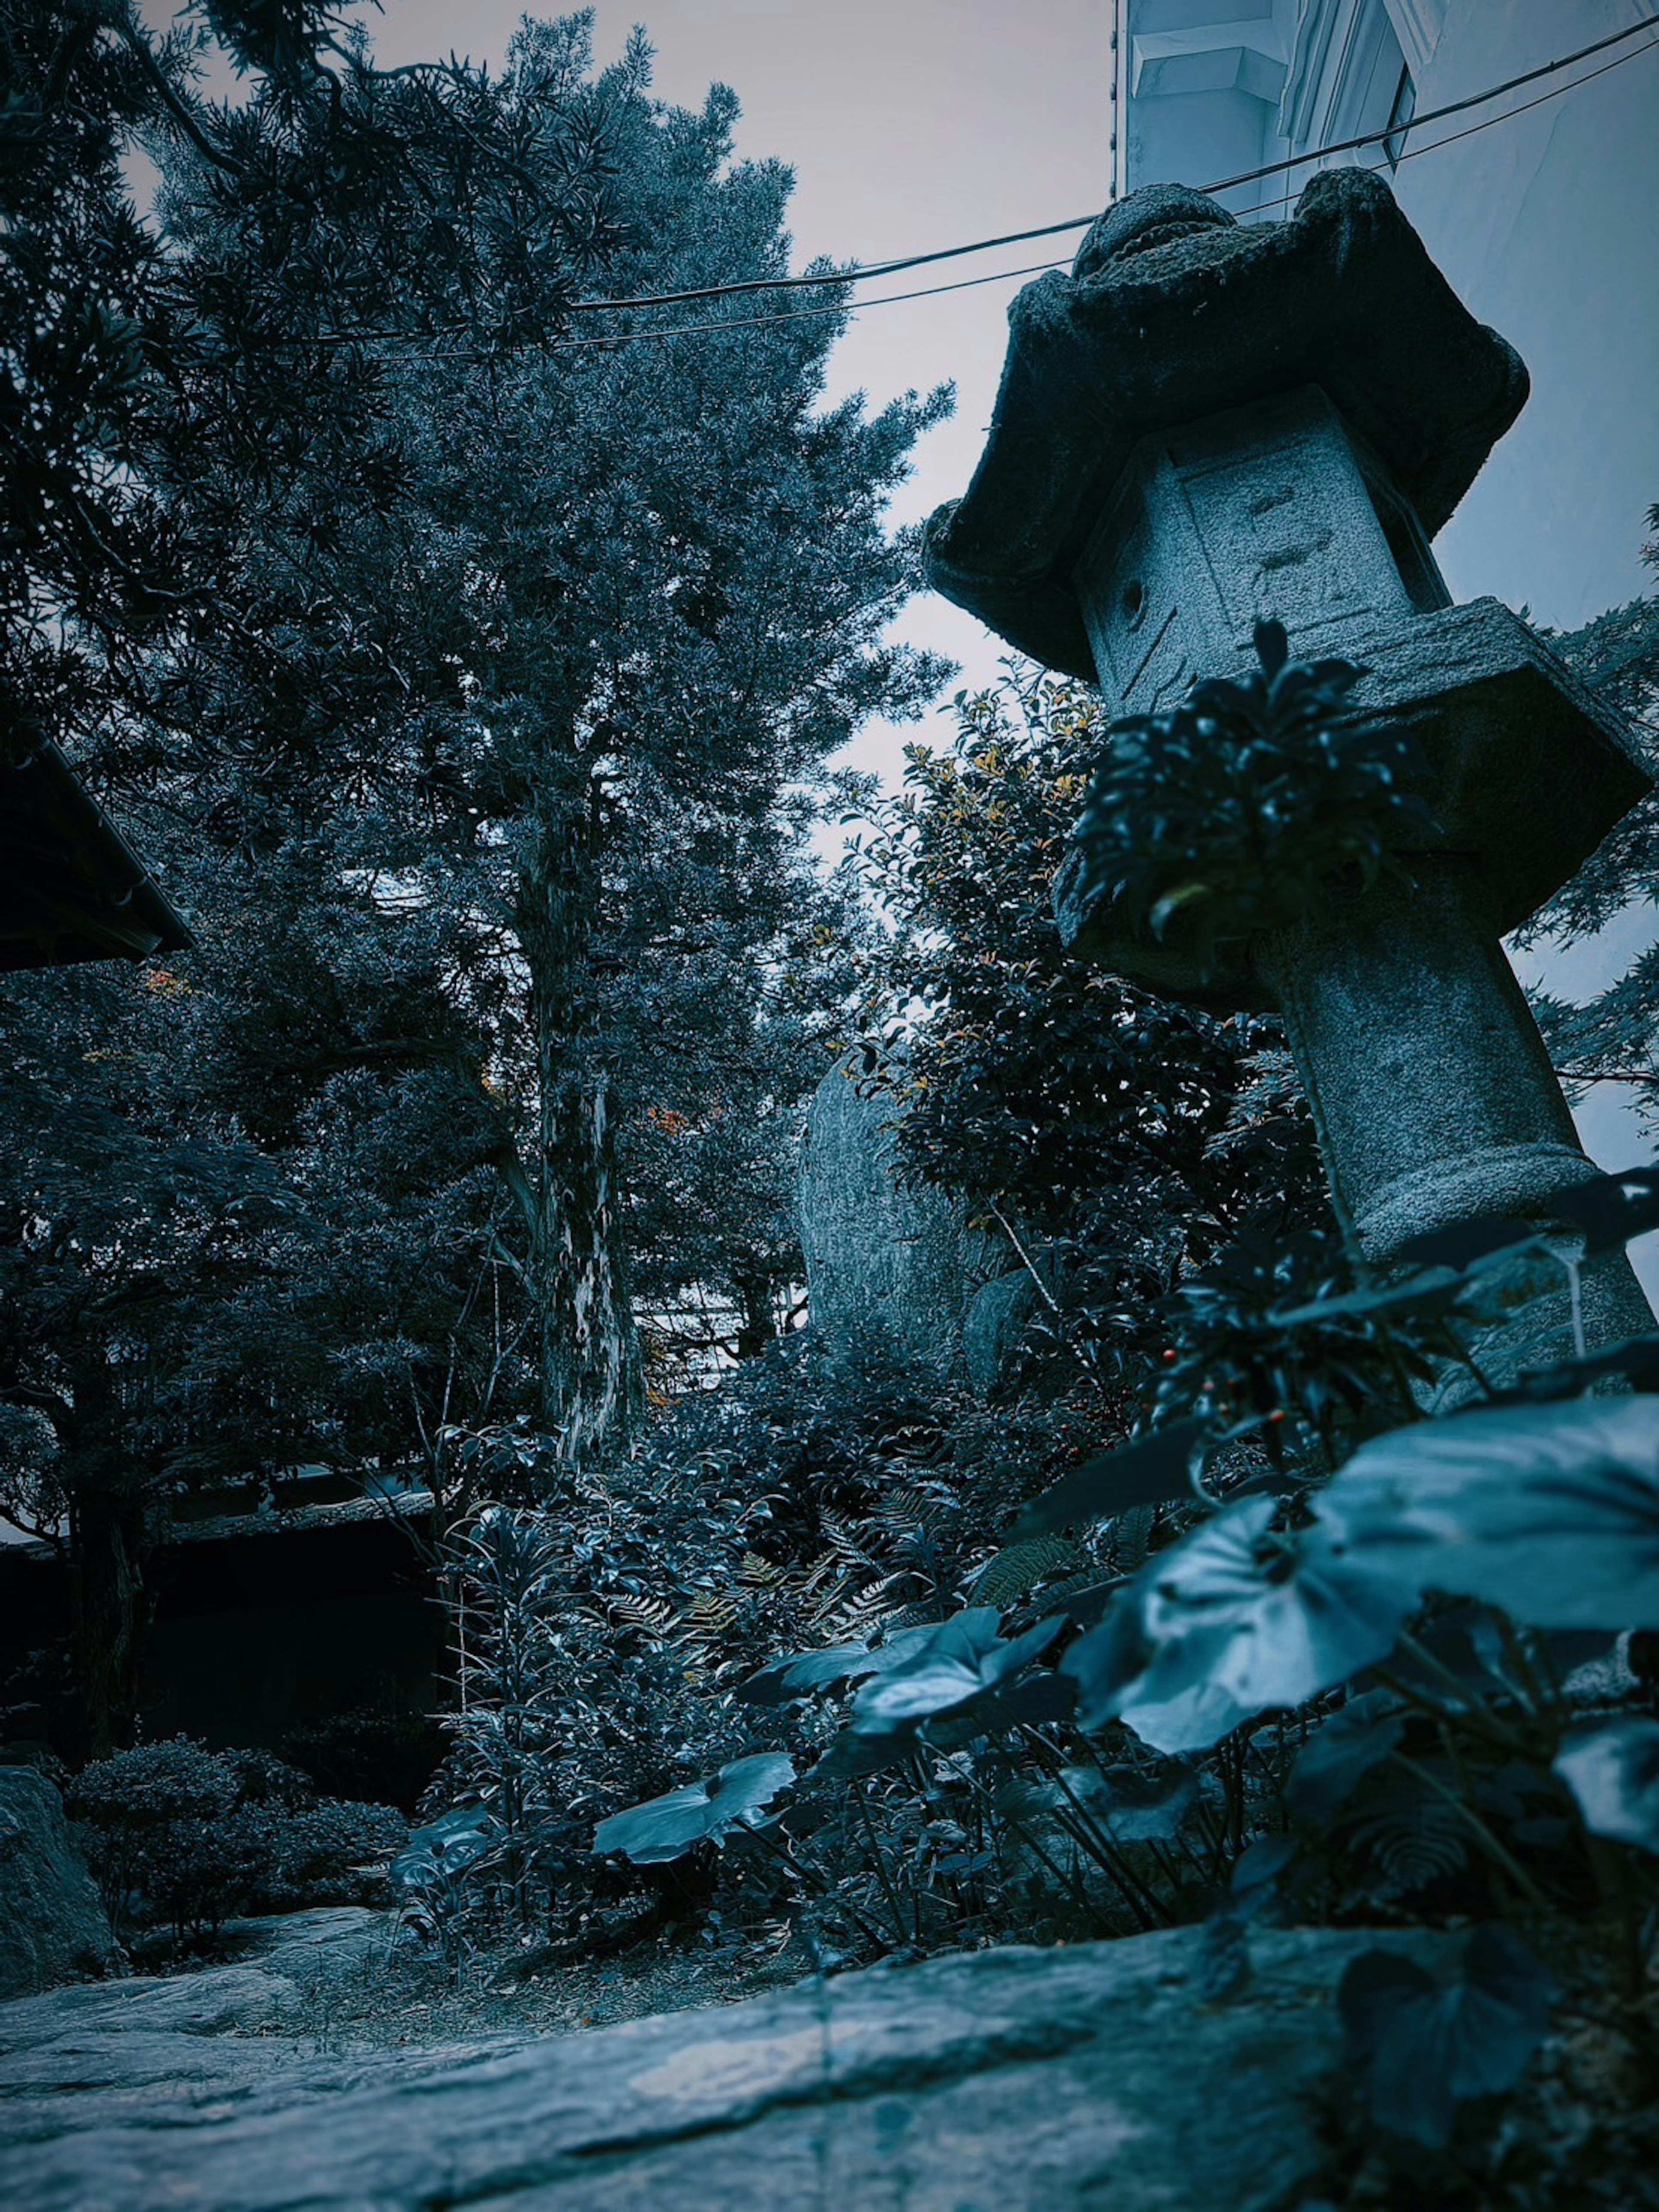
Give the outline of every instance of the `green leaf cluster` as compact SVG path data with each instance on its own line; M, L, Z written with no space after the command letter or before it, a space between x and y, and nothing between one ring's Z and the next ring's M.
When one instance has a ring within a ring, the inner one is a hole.
M1262 622L1255 631L1260 668L1243 678L1202 682L1172 708L1113 723L1110 745L1095 772L1075 836L1085 861L1085 896L1109 903L1126 929L1161 939L1176 930L1206 966L1224 945L1237 951L1259 932L1297 921L1337 879L1364 888L1401 852L1421 847L1434 836L1432 818L1417 788L1423 768L1410 737L1344 714L1343 700L1364 671L1340 659L1304 664L1290 659L1283 625Z

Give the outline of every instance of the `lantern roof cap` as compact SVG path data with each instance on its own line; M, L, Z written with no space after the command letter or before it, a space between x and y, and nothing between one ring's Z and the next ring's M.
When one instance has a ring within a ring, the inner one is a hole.
M1106 210L1087 232L1070 274L1050 271L1021 290L1009 308L1010 343L986 447L965 496L937 510L927 526L924 560L929 584L1030 657L1091 682L1096 672L1071 575L1103 504L1140 439L1310 383L1323 389L1433 535L1448 519L1528 396L1528 374L1516 350L1465 308L1378 176L1345 167L1311 179L1287 222L1242 223L1209 196L1180 185L1148 185Z

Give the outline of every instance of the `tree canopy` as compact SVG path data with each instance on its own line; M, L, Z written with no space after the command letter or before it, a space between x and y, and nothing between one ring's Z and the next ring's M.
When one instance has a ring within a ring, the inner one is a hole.
M89 1607L131 1651L144 1615L143 1566L179 1486L314 1461L365 1473L416 1463L441 1488L448 1431L529 1411L573 1464L623 1447L643 1401L635 1294L669 1307L696 1278L738 1311L751 1349L795 1267L780 1134L823 1066L848 992L846 907L810 866L806 843L830 758L866 716L916 712L943 671L884 635L913 580L912 545L884 524L885 501L949 395L825 404L823 379L838 318L659 338L647 314L574 319L572 301L783 272L788 171L732 157L733 95L717 87L696 113L656 103L644 39L598 69L586 16L524 27L500 76L454 61L386 72L321 9L226 4L159 41L127 6L8 8L6 472L9 720L25 746L52 736L135 828L199 940L161 970L21 978L9 989L3 1257L10 1316L1 1391L57 1419L55 1469ZM204 99L194 75L205 37L245 72L234 101ZM126 160L141 145L160 171L153 211L133 205ZM16 1463L38 1490L40 1436Z

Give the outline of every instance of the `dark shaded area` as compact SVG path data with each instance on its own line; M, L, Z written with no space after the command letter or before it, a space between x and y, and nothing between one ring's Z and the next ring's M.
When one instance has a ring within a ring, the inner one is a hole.
M382 1517L318 1519L296 1526L251 1528L251 1518L205 1524L182 1535L157 1565L158 1605L140 1689L142 1734L151 1740L185 1733L216 1749L257 1746L281 1751L326 1792L412 1808L442 1752L442 1737L430 1717L438 1706L442 1626L431 1581L404 1532ZM47 1653L70 1632L70 1572L39 1546L0 1550L0 1674L9 1680L8 1732L15 1741L56 1737L47 1663L31 1656Z
M53 966L116 956L138 961L162 951L182 951L193 942L189 929L149 878L142 862L77 780L58 745L47 740L22 760L0 769L0 970Z

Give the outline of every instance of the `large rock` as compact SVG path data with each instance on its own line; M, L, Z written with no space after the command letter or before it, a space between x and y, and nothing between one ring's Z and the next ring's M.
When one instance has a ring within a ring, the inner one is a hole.
M1427 1954L1434 1938L1340 1930L1256 1934L1249 1981L1230 2002L1214 2002L1201 1929L1052 1951L1011 1948L811 1984L747 2002L510 2045L319 2057L283 2019L272 1966L24 2001L0 2010L0 2188L30 2212L149 2212L159 2203L219 2212L348 2212L483 2203L510 2212L676 2212L689 2203L745 2212L838 2205L872 2212L1018 2212L1109 2203L1115 2212L1230 2212L1291 2203L1321 2163L1315 2091L1340 2052L1333 1989L1348 1960L1375 1944Z
M809 1112L799 1187L799 1212L811 1322L833 1353L843 1352L860 1341L881 1344L902 1358L920 1361L946 1375L962 1370L963 1315L979 1286L1006 1267L1010 1255L998 1240L967 1231L961 1209L936 1190L899 1185L895 1124L904 1109L890 1091L862 1097L846 1064L833 1069L819 1085Z
M92 1877L70 1837L61 1800L52 1783L31 1767L0 1767L0 1996L14 1997L46 1990L80 1975L103 1972L115 1955L112 1931Z
M964 1368L970 1387L981 1396L988 1396L1012 1368L1018 1357L1027 1326L1036 1310L1040 1293L1032 1275L1024 1270L986 1282L971 1300L963 1320L963 1344Z

